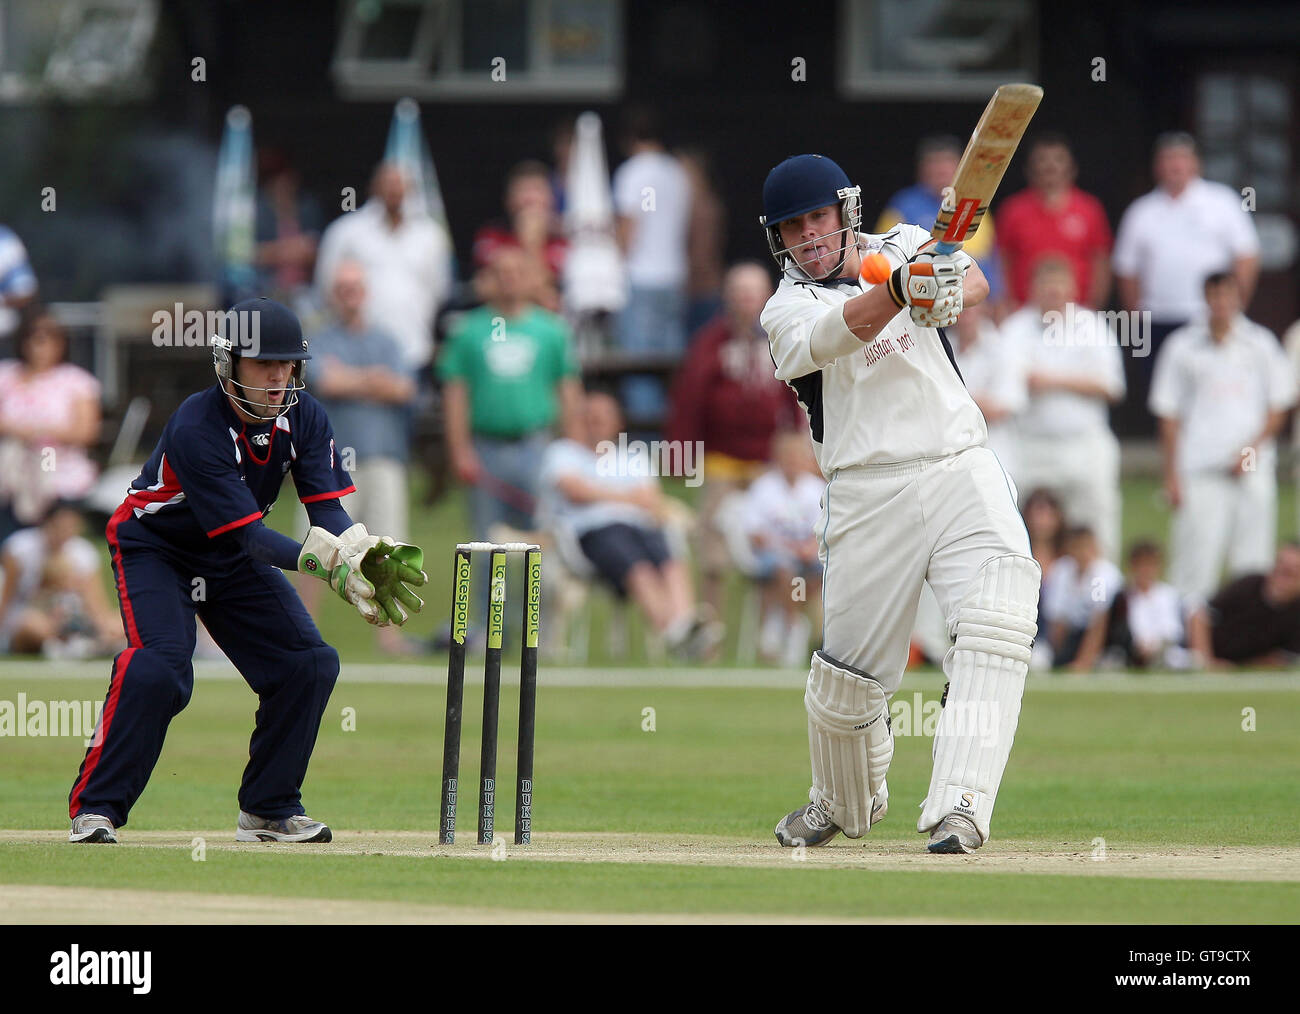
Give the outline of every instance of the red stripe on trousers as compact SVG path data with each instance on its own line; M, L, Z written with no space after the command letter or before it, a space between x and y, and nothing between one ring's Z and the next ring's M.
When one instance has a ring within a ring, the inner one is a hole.
M132 515L132 508L125 502L113 514L106 529L106 535L111 551L116 573L116 581L126 634L130 645L115 661L107 700L100 719L99 734L86 759L83 772L74 789L69 806L71 818L78 814L81 794L99 761L103 746L109 734L126 671L135 652L142 645L126 586L119 542L117 538L117 526Z

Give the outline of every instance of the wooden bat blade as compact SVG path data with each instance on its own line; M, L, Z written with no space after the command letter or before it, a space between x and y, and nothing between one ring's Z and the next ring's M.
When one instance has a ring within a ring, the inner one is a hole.
M949 252L975 233L1043 96L1042 87L1028 84L1007 84L999 87L988 103L973 132L956 170L952 186L945 191L944 200L932 230L932 236L940 242L940 249Z

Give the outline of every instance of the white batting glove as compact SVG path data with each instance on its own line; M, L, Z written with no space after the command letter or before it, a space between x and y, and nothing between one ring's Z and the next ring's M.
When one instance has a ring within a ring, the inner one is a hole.
M340 597L354 606L366 622L379 626L386 626L391 621L375 600L375 588L362 574L361 564L367 553L381 542L378 537L369 535L364 526L358 522L337 537L321 527L311 527L301 549L298 562L298 571L325 580Z
M888 292L900 309L907 307L914 322L919 326L936 328L954 325L963 307L963 280L970 263L970 258L959 250L950 255L927 251L919 254L893 272L888 282Z

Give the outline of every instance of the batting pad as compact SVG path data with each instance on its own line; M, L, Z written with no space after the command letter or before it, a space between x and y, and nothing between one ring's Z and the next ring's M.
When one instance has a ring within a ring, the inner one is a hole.
M920 832L930 832L947 814L960 813L972 819L983 841L987 841L995 799L1015 734L1036 625L1040 570L1034 559L1014 554L991 559L981 567L974 590L957 610L954 646L947 652L944 668L951 684L934 738L932 779L917 827Z
M888 722L888 703L885 691L876 679L819 651L813 654L805 696L813 783L810 799L824 802L833 820L849 838L858 838L870 828L873 802L886 799L885 778L893 752L893 741Z

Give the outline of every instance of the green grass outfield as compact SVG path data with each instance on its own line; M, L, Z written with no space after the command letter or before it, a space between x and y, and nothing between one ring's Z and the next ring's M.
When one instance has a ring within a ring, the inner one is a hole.
M515 702L509 679L503 695L496 848L474 846L480 696L472 675L467 694L457 846L437 846L444 675L432 664L405 667L347 666L326 716L304 795L310 813L337 829L334 844L307 846L235 845L236 792L256 701L243 682L204 665L190 707L175 720L159 765L116 849L66 845L66 796L84 747L77 737L0 736L0 921L239 921L251 903L288 921L591 919L842 919L1070 922L1295 922L1300 911L1300 829L1295 807L1300 681L1295 675L1038 679L1031 683L989 844L972 857L929 857L913 823L929 777L930 743L920 719L942 685L933 675L911 676L895 699L896 756L890 773L891 813L867 837L801 853L779 848L770 829L808 790L801 673L738 669L542 670L537 733L534 845L512 845ZM0 667L0 702L99 699L108 677L99 665L49 667L37 663ZM344 709L354 709L355 731L344 731Z

